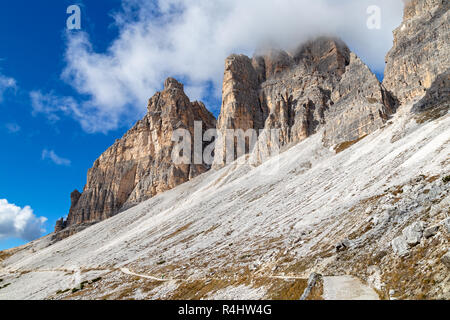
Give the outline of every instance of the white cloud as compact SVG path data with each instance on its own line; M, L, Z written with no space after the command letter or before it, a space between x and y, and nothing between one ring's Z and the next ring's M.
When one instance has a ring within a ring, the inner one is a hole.
M38 114L43 114L51 121L56 121L60 119L60 115L71 115L75 113L77 108L77 104L73 98L69 97L60 97L51 93L47 94L43 94L39 91L32 91L30 94L32 109L32 113L34 116Z
M8 77L5 76L0 73L0 103L3 102L4 94L7 90L14 89L17 87L16 81L12 78Z
M8 201L4 199L0 199L0 240L11 238L17 238L29 241L39 238L45 231L44 224L48 219L44 217L37 217L33 214L33 210L28 206L21 208L13 204L8 203Z
M402 1L382 0L218 0L213 1L193 0L123 0L122 11L114 16L119 35L104 53L96 53L87 33L69 33L66 54L67 65L62 77L79 92L89 98L77 106L78 113L76 117L87 131L108 131L142 115L145 111L146 100L161 88L161 84L167 76L178 77L187 82L186 91L194 99L201 99L211 93L206 89L208 84L213 83L216 95L220 95L221 84L225 58L232 53L243 53L251 55L258 46L270 43L289 49L314 36L327 34L340 36L376 71L383 72L385 55L392 45L392 30L401 23ZM367 29L367 7L377 4L381 9L381 30L371 30Z
M52 150L50 150L44 149L42 153L42 160L51 160L54 164L59 165L65 166L69 166L71 165L71 161L68 159L63 158L59 156Z
M118 127L120 120L120 113L108 112L107 106L98 106L94 107L92 101L77 102L73 97L59 96L52 92L45 94L40 91L31 91L30 96L33 117L39 114L45 115L50 122L57 122L63 116L70 116L79 122L84 130L89 133L102 132L106 133L107 132ZM131 113L128 116L130 120L135 120L135 114ZM122 120L128 119L123 114Z
M8 132L11 133L18 133L21 129L21 127L16 123L7 123L5 126Z

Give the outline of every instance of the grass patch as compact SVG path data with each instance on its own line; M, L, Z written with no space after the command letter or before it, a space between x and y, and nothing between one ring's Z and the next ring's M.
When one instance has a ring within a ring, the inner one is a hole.
M420 113L415 117L418 124L422 124L427 122L434 121L446 115L448 111L448 106L445 106L441 107L437 107L428 109Z
M344 142L339 144L335 146L334 151L335 149L336 154L340 153L344 151L362 140L368 136L366 135L365 135L360 138L352 141L350 141Z
M194 223L192 222L184 226L176 230L176 231L169 235L162 238L162 241L165 241L172 238L185 231Z
M211 233L219 227L221 225L215 225L213 226L206 231L205 230L204 235L209 235L207 234Z
M425 180L429 183L432 183L439 179L439 175L435 175L435 176L430 177Z
M202 299L207 298L210 293L228 287L231 283L226 280L213 280L215 279L209 281L197 280L189 282L182 282L179 286L174 292L170 300L198 300Z
M7 250L8 251L0 251L0 261L6 260L8 258L12 255L12 252Z
M57 295L66 293L70 291L72 289L66 289L64 290L58 290L56 293Z
M269 300L299 300L305 290L307 286L307 280L305 279L285 280L279 279L272 281L274 282L268 290Z

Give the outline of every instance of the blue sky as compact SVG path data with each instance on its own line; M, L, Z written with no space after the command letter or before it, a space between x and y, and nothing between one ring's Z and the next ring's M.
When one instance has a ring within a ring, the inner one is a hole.
M82 191L86 178L87 170L101 153L127 130L123 128L104 134L89 134L80 129L80 124L70 118L64 118L57 122L50 121L43 115L32 115L29 92L33 90L49 90L74 96L78 94L59 78L64 65L63 59L65 44L66 7L74 2L67 1L43 0L38 1L18 0L17 1L0 1L0 68L0 73L16 80L18 88L4 93L4 99L0 106L2 116L0 120L0 149L2 153L0 160L0 199L4 199L20 207L31 206L37 216L47 217L46 230L51 231L57 219L66 215L70 204L70 193L76 188ZM95 43L100 49L116 36L117 30L110 26L111 22L109 12L118 6L119 1L111 0L97 0L89 2L89 6L83 6L83 25L95 38ZM57 165L49 159L43 161L42 154L45 149L52 150L63 159L70 159L70 165ZM23 239L2 239L0 243L0 250L25 243Z
M342 37L381 78L384 70L384 57L392 43L392 31L401 21L401 5L390 0L345 0L338 6L332 0L328 0L285 2L293 6L283 10L280 2L265 0L220 0L212 1L190 0L85 0L81 2L70 0L0 1L0 124L0 201L5 200L0 205L0 250L20 245L38 236L52 231L56 220L66 215L70 205L70 194L75 188L82 192L88 170L98 156L124 134L131 125L145 114L147 99L160 89L166 76L173 76L184 82L187 93L192 99L201 99L216 116L219 111L224 58L232 53L243 53L251 55L258 45L268 41L284 47L299 43L319 32L336 34ZM380 30L366 30L367 6L377 2L382 10L382 24ZM79 31L66 31L67 7L77 3L81 8L82 25ZM25 229L16 223L25 220L29 222ZM259 17L250 14L259 5Z

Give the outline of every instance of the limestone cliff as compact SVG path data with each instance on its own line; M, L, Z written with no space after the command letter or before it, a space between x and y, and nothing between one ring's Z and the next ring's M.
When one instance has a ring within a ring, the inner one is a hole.
M232 55L226 61L223 90L223 103L217 129L223 134L227 129L254 129L258 131L262 129L280 129L281 145L300 142L316 132L320 128L325 128L324 144L331 145L356 140L380 128L395 109L395 103L388 93L368 67L339 39L327 37L319 37L300 46L292 53L272 49L257 55L252 59L242 55ZM216 164L223 164L226 155L224 143L216 146Z
M383 85L398 99L401 104L405 104L423 96L435 81L438 76L448 70L450 63L450 15L449 11L450 2L446 0L410 0L405 3L403 23L394 32L394 45L387 55L386 59L387 65Z
M223 92L221 112L218 119L217 128L223 139L216 140L215 157L214 161L216 166L221 166L227 157L226 148L226 130L237 129L241 129L246 132L249 128L258 130L263 128L265 119L267 116L267 109L263 109L259 99L259 95L260 79L258 79L258 74L252 64L252 60L244 55L233 55L226 59L223 86ZM231 159L234 160L234 153Z
M187 129L194 138L194 121L203 121L203 131L216 127L216 121L214 117L201 102L191 102L184 92L182 84L169 77L165 83L164 90L154 95L149 101L147 115L125 134L123 138L117 141L96 160L93 167L88 171L87 182L82 194L76 192L72 193L72 205L67 220L58 222L55 231L61 231L65 229L76 229L77 226L91 224L108 218L133 205L177 186L210 169L206 164L191 165L185 164L177 165L172 162L172 152L175 142L172 142L172 133L179 128ZM65 230L66 235L73 233Z

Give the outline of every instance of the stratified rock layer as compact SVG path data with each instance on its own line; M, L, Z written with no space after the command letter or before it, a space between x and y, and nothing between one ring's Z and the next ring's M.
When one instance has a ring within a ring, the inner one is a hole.
M267 116L267 110L262 108L259 98L259 88L260 84L257 73L252 64L252 60L244 55L233 55L226 59L223 86L223 94L221 111L217 125L218 132L221 134L221 138L216 141L215 155L214 162L216 166L220 166L224 164L226 158L230 156L225 150L230 150L226 142L227 130L241 129L246 132L249 128L258 130L263 128L265 119ZM234 151L230 159L234 161Z
M387 55L386 59L387 65L383 84L398 100L401 104L405 104L423 96L435 81L438 76L448 70L450 63L449 59L450 55L450 2L446 0L410 0L405 3L404 18L403 23L394 32L394 45Z
M325 130L324 141L329 145L345 142L355 141L373 132L382 127L391 114L395 112L395 102L390 96L367 66L353 53L350 54L350 62L337 87L333 90L331 98L334 104L325 111Z
M66 222L58 222L57 228L60 232L62 227L72 228L79 225L90 224L109 218L122 210L183 183L202 173L206 172L209 168L207 164L186 164L176 165L172 160L172 152L175 144L172 140L172 135L176 129L185 129L189 131L194 143L194 121L202 121L203 131L216 127L216 120L201 102L191 102L184 92L182 84L171 78L166 80L164 90L154 95L149 102L147 115L125 134L123 138L117 141L95 161L93 168L89 169L86 185L82 194L74 192L72 196L72 205ZM68 236L71 232L65 232Z

